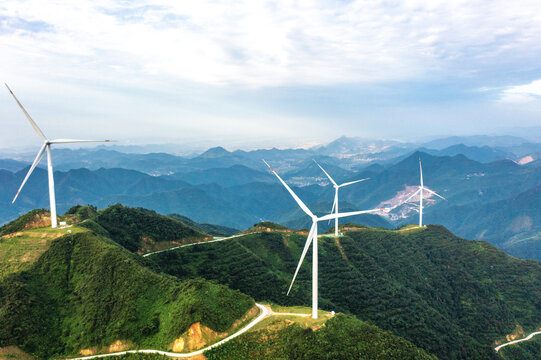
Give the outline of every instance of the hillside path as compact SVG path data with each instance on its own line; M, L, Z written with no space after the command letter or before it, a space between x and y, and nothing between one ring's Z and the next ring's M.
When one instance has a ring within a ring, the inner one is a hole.
M502 348L506 346L521 342L527 341L533 338L534 336L539 335L541 334L541 331L535 331L537 332L533 332L526 337L521 339L514 340L500 345L495 348L496 353L497 352Z
M141 256L145 257L156 254L174 250L181 248L192 246L218 242L224 241L253 234L259 233L261 232L252 232L250 233L244 233L222 238L218 238L214 240L199 242L192 243L178 246L165 249L148 253L147 253Z
M243 328L237 332L225 338L218 342L199 350L189 353L181 353L169 352L158 350L149 349L135 350L130 350L119 352L86 356L75 358L69 358L65 360L83 360L100 358L112 356L119 356L132 353L155 354L164 355L173 358L187 358L199 355L208 350L223 344L246 332L265 318L269 316L282 315L307 317L311 314L291 313L277 313L272 311L269 306L256 303L256 305L261 311L257 318L253 320Z

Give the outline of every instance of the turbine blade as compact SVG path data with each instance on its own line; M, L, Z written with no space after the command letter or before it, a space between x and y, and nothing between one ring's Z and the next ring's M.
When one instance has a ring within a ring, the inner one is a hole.
M338 186L341 187L347 186L349 185L364 181L371 179L369 178L366 178L362 179L350 182L344 183Z
M367 213L371 213L380 211L384 211L387 209L373 209L369 210L359 211L340 213L336 214L329 214L322 217L318 218L318 220L323 220L339 218L353 216Z
M420 188L417 190L404 201L400 204L406 203L410 200L416 195L420 192Z
M282 179L263 158L263 161L280 181L288 191L297 203L306 214L313 218L315 217L314 215L309 209L302 201Z
M306 242L299 262L296 269L295 273L289 288L286 296L288 296L290 292L297 275L303 262L305 256L309 248L312 241L314 230L315 232L315 227L316 223L315 222L313 223Z
M109 139L104 140L84 139L57 139L49 141L51 144L68 143L77 143L96 142L116 142L116 140L107 140Z
M18 99L6 83L5 84L5 85L19 106L27 118L30 122L35 131L37 132L39 136L45 140L46 140L46 138L42 131L40 129L30 116Z
M448 200L447 199L433 191L425 187L423 187L423 189L439 197L444 200Z
M31 174L40 161L44 152L46 148L46 144L43 144L28 172L21 185L12 201L12 205L15 202L20 192Z
M423 180L422 169L421 160L419 157L420 176L421 187L423 187Z
M332 208L330 213L334 213L334 210L336 206L337 201L337 197L335 196ZM330 218L328 221L328 224L330 224L331 220Z
M327 172L318 164L316 160L313 160L320 168L326 175L332 183L336 186L338 186L337 184Z

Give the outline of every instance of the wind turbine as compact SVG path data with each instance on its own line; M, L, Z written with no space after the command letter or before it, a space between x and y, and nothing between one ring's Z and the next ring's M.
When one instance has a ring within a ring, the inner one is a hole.
M44 142L15 196L12 203L14 203L23 187L33 171L40 161L45 151L47 152L48 181L49 189L49 194L51 217L51 223L53 229L57 227L56 207L54 185L53 169L50 149L52 144L74 143L95 142L109 142L112 140L90 140L68 139L64 139L48 140L41 130L33 120L6 83L5 85L23 112L38 135L42 138Z
M319 221L329 220L341 217L345 217L380 211L384 209L378 209L341 213L330 214L320 217L313 214L310 210L285 182L264 159L263 160L270 170L280 181L300 207L312 220L312 225L299 262L287 293L288 296L302 264L305 256L312 242L313 244L312 277L312 318L317 319L318 317L318 257L317 236L318 232L317 225Z
M414 192L411 196L406 199L403 203L407 202L416 195L419 194L420 199L419 202L419 227L422 227L423 213L423 191L426 191L430 193L439 197L444 200L448 200L447 199L426 187L424 186L423 181L422 167L421 163L421 159L419 157L420 179L420 186L419 186L417 191Z
M360 182L368 180L370 178L366 178L358 180L345 183L338 185L316 160L313 161L318 165L318 166L325 174L329 179L332 183L335 190L335 195L331 213L335 213L338 214L338 196L339 188L354 184ZM339 217L335 218L335 235L337 238L338 234L338 218Z

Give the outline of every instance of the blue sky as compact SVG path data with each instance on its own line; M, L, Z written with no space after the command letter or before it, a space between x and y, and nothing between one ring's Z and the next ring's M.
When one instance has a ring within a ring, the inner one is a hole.
M505 127L541 125L541 1L460 1L418 0L396 1L199 1L195 2L161 1L46 1L0 1L0 73L48 137L113 137L127 143L194 141L241 147L245 144L304 146L346 135L410 140L440 135L494 133ZM7 91L0 91L1 148L18 147L40 143Z

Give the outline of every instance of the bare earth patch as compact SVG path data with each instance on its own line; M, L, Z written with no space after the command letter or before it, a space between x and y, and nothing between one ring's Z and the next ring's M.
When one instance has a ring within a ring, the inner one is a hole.
M37 214L29 221L28 221L24 228L24 230L34 229L35 228L46 227L51 225L51 219L50 215L48 216L41 214Z
M0 349L0 359L10 359L31 360L35 358L24 352L17 347L15 346L9 346L1 348Z
M237 320L227 332L217 332L203 325L198 322L191 325L189 329L180 337L176 339L168 348L174 352L188 352L198 350L214 343L228 336L236 331L238 327L248 320L256 316L259 312L258 306L254 306L240 319Z

